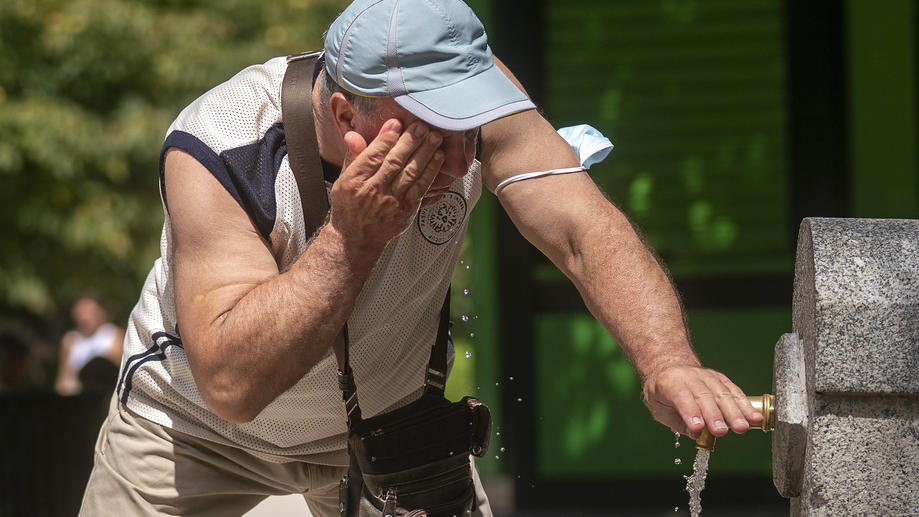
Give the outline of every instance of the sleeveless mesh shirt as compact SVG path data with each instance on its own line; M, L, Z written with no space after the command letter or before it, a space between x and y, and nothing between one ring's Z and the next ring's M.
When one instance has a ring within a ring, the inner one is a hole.
M278 461L294 456L320 455L345 449L345 415L337 380L336 360L331 352L293 386L272 402L253 421L237 425L222 419L208 409L193 380L177 323L171 257L171 228L167 209L161 240L161 257L154 262L128 324L117 396L130 410L149 420L187 434L248 449L259 456ZM363 412L367 417L408 403L419 395L430 352L437 332L439 311L461 248L470 213L481 192L480 164L476 160L464 177L456 180L442 200L422 209L409 229L389 243L358 297L348 323L351 341L351 358ZM239 203L268 242L280 271L288 270L307 246L298 188L288 162L281 116L281 85L287 61L282 56L248 68L209 91L183 110L167 131L160 160L161 194L165 208L168 204L163 187L163 159L167 148L180 148L203 164Z

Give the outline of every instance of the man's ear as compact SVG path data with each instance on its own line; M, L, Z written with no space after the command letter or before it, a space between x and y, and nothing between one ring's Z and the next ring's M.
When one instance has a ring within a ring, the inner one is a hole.
M354 119L356 112L354 107L341 92L333 93L329 101L330 110L335 124L340 136L344 137L347 132L354 130Z

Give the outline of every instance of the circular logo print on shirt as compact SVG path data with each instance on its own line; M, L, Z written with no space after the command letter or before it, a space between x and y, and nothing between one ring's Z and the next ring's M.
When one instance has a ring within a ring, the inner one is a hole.
M436 203L422 208L419 212L417 221L419 229L424 238L433 244L442 245L451 239L465 219L467 208L466 200L457 192L449 191Z

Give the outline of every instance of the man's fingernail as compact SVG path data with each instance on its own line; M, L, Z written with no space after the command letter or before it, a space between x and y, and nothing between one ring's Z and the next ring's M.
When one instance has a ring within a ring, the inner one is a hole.
M735 420L734 425L736 427L742 426L746 424L746 420L742 418L739 418Z
M424 126L420 124L416 124L414 127L413 131L413 135L414 137L419 138L423 136L425 130Z
M721 420L716 420L714 424L714 427L718 429L724 429L727 427L725 423Z
M444 155L443 151L439 150L434 153L433 158L436 161L440 161L444 159Z
M393 120L390 124L389 132L390 131L394 133L400 133L401 131L401 125L399 121L397 120Z
M692 419L691 420L693 425L698 425L702 424L702 419L699 417L692 417Z

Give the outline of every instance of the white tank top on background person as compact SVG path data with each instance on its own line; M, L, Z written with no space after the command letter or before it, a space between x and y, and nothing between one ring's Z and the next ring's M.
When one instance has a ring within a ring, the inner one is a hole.
M89 361L95 357L106 357L110 355L113 347L112 346L119 332L118 327L111 323L103 323L91 336L86 336L78 332L74 332L74 339L67 360L68 366L75 372L79 372Z

